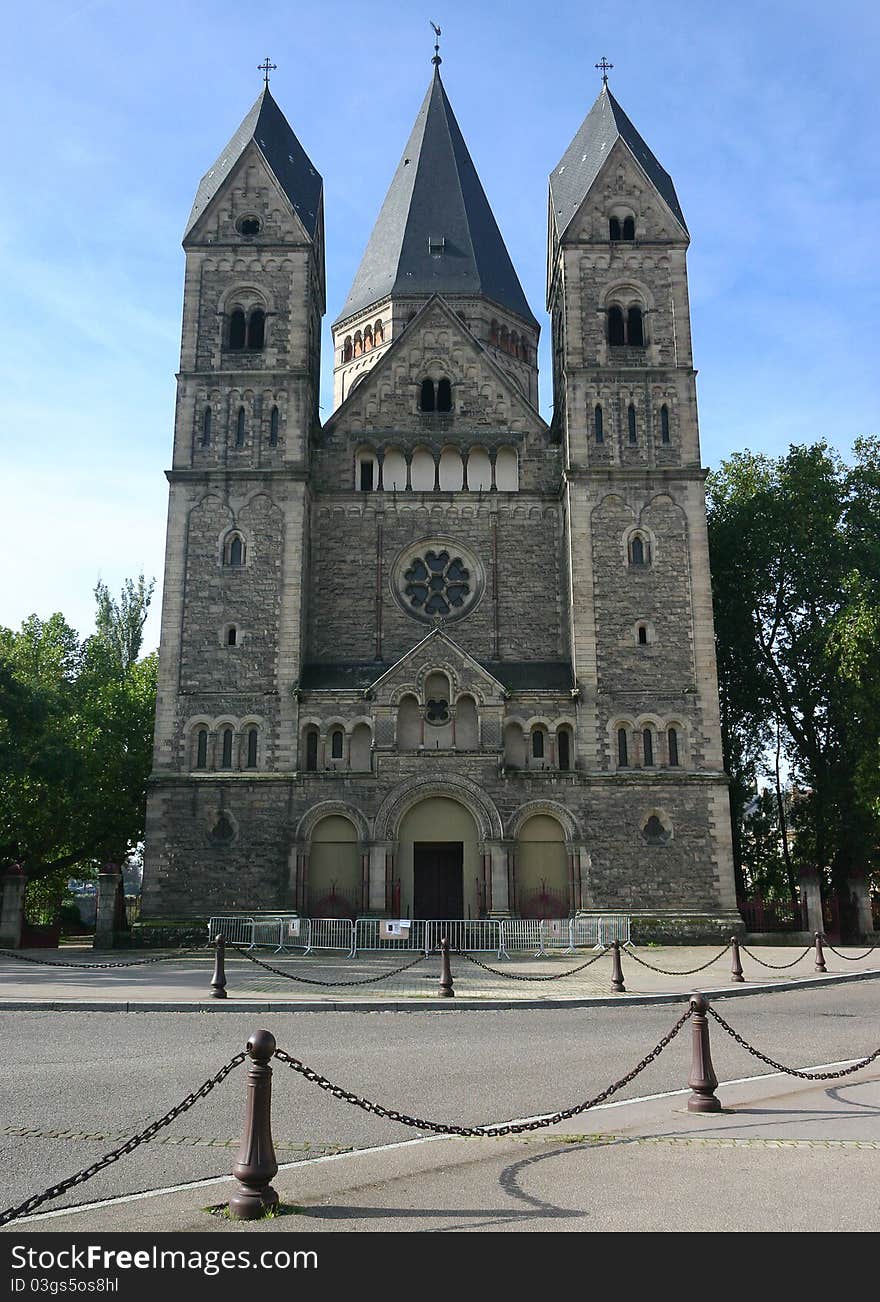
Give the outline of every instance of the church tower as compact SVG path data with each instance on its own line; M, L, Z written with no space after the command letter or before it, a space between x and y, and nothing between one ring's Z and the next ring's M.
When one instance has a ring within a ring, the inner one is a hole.
M553 337L554 430L563 448L563 496L569 579L569 635L573 669L580 695L579 762L594 778L594 831L608 849L594 851L598 893L633 908L725 915L736 926L727 784L722 758L704 491L699 442L686 267L689 234L673 183L607 87L607 73L599 96L550 178L547 302Z

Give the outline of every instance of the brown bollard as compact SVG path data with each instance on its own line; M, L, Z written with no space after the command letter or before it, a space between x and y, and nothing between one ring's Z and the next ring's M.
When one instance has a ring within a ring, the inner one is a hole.
M211 981L211 997L219 999L227 998L225 967L225 937L220 933L215 939L215 963L213 975Z
M248 1087L245 1122L241 1145L232 1173L239 1185L229 1200L228 1208L231 1217L246 1220L259 1218L278 1204L278 1194L270 1184L278 1169L271 1131L271 1086L272 1070L269 1063L276 1049L276 1040L270 1032L258 1029L248 1040L247 1049L251 1059L248 1069Z
M744 983L745 979L743 973L740 956L739 943L737 937L733 936L731 940L732 956L730 977L732 982L737 983Z
M824 957L823 942L823 933L815 932L815 970L818 972L827 972L827 969Z
M454 997L453 978L452 978L449 955L449 943L448 938L444 937L440 940L441 967L438 997Z
M626 993L621 963L621 957L620 944L618 940L614 940L611 945L612 953L612 965L611 986L612 992Z
M706 1013L708 1002L702 994L694 993L690 997L692 1032L692 1054L690 1075L687 1083L693 1092L686 1107L692 1112L713 1113L721 1110L721 1104L714 1092L718 1083L711 1060L708 1019Z

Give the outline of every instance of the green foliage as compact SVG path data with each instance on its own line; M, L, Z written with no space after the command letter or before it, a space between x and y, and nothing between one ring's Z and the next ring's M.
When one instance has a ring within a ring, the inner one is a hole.
M792 893L800 864L815 865L838 891L846 892L846 879L854 873L875 871L880 863L880 688L876 652L880 621L880 440L863 438L856 443L854 464L848 466L824 442L792 448L778 460L746 452L734 456L709 478L709 530L725 756L731 774L735 856L741 885L760 885L772 894ZM747 816L763 777L780 787ZM794 790L784 800L781 790L786 768Z
M140 578L136 588L129 580L117 605L98 584L98 632L82 641L58 613L45 622L32 615L18 633L0 628L0 863L21 862L31 881L53 875L64 881L73 868L121 861L143 835L146 779L150 770L157 667L156 654L137 661L142 629L152 590Z

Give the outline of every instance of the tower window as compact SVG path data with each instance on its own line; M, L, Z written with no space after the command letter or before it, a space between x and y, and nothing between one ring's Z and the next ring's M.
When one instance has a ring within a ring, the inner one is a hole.
M640 306L632 306L628 309L626 327L627 341L630 346L644 346L643 314Z
M351 336L347 336L344 341L342 353L342 361L346 363L352 360L353 352L353 344Z
M265 343L265 313L261 308L256 308L251 312L247 326L247 349L252 350L263 350Z
M610 308L608 314L608 341L611 346L621 346L625 344L625 334L624 319L622 309L616 305Z
M499 324L497 320L493 319L490 324L489 339L490 344L497 345L500 337L499 332Z
M641 623L638 627L638 644L645 647L648 643L647 627Z
M680 765L678 735L676 728L669 728L667 733L669 765L675 767Z
M244 310L237 308L231 313L229 325L229 350L244 350L246 339L246 323Z
M384 329L382 320L376 320L373 331L374 339L374 345L377 347L384 343Z
M199 728L197 732L195 766L198 769L203 769L207 767L207 750L208 732L206 728Z
M570 769L570 740L568 731L564 729L557 733L558 768L564 772Z
M435 388L433 380L427 378L422 381L420 393L419 407L422 412L433 412L436 406L435 397Z
M237 645L237 631L236 626L233 625L228 628L227 635L227 645L233 647Z
M437 410L440 412L450 412L452 409L452 402L451 385L449 379L444 377L439 380L437 388Z
M259 218L251 216L240 218L236 224L236 228L239 233L244 236L254 236L260 233L261 225Z
M205 447L209 446L211 441L211 434L212 414L210 406L206 406L203 412L202 423L201 445Z
M625 241L631 241L635 239L635 225L633 216L629 216L624 219L622 226L622 239Z
M244 565L244 543L241 535L236 533L231 536L227 542L226 551L226 563L231 567L239 567Z
M631 538L629 544L629 561L630 565L639 567L647 564L650 560L650 549L644 538L639 534L634 534Z
M270 418L270 430L269 443L272 448L278 446L279 421L279 409L276 404L272 406Z
M233 731L228 727L223 729L222 734L222 753L221 766L227 769L232 767Z
M634 403L629 403L627 412L628 440L630 445L635 445L637 441L636 409Z
M245 408L240 406L237 413L235 441L235 445L238 449L244 446L245 438Z
M618 767L623 768L628 766L628 747L627 730L622 727L617 730L617 746L618 758L617 756Z
M545 754L544 741L544 733L540 728L536 728L532 733L532 756L536 759L543 759Z
M341 729L335 729L331 735L331 757L334 761L343 759L343 739L344 735Z
M365 327L363 338L363 344L364 352L370 351L373 347L373 334L372 329L369 325Z
M257 768L257 755L258 731L256 727L249 727L247 734L247 751L246 768Z
M621 238L621 224L619 218L615 216L612 216L609 221L609 237L611 241L619 241Z
M370 460L363 460L360 462L359 487L361 492L369 492L373 491L374 485L374 463Z
M667 405L663 404L660 411L661 431L661 442L664 444L670 444L670 429L669 410Z
M594 424L595 442L601 445L604 441L603 411L600 404L596 404L594 411Z
M307 772L317 772L318 747L318 736L316 731L310 730L306 735L306 750L305 767Z
M654 763L653 735L649 727L643 730L642 738L643 742L643 762L645 767L652 767Z

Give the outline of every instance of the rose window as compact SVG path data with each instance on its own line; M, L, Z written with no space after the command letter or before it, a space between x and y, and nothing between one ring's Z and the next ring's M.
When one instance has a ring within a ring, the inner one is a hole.
M447 550L435 551L427 550L424 554L414 557L404 573L404 593L411 606L429 616L446 616L462 608L471 592L471 573L460 556L454 556Z

